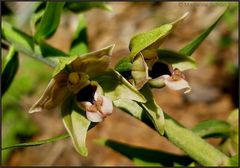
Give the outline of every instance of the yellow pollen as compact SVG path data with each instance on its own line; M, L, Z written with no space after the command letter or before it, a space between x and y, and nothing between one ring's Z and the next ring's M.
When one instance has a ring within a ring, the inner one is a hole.
M78 73L74 72L70 73L68 78L69 82L73 84L77 84L78 83L80 79Z

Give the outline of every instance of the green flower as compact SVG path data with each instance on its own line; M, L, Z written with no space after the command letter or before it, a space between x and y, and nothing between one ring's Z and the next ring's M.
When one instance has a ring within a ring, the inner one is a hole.
M139 90L147 83L153 86L162 87L165 85L174 90L178 90L185 89L185 93L190 92L190 87L185 79L184 75L182 74L181 69L184 70L191 68L194 61L186 56L181 54L166 50L158 50L159 46L163 43L167 36L173 31L177 24L185 18L189 14L185 12L185 14L175 21L171 23L163 25L150 31L141 33L134 36L131 40L129 45L130 51L130 56L132 64L131 69L131 74L133 78L132 82L135 87ZM148 74L152 71L154 71L153 68L158 62L163 60L168 65L170 73L168 74L162 74L156 78L152 79L151 75Z
M70 96L83 97L87 95L79 95L83 89L90 93L92 92L91 86L100 87L96 82L90 81L94 78L105 73L108 68L109 64L109 57L111 54L114 45L109 46L100 50L83 55L78 56L69 58L61 58L60 63L56 68L54 72L53 77L50 81L46 89L43 94L37 102L30 108L29 113L39 112L52 109L60 105ZM87 112L88 119L94 122L99 122L103 120L94 118L95 114L101 114L102 119L106 117L106 114L111 114L112 108L108 109L105 113L106 102L111 107L111 100L105 96L101 96L95 89L93 96L92 94L93 101L83 102L77 102L77 104L85 104L84 106L80 106ZM97 110L92 110L95 106Z

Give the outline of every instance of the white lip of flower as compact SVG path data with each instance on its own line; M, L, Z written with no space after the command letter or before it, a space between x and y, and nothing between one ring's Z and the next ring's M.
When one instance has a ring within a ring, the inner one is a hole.
M185 77L183 73L179 70L178 69L174 69L171 76L167 75L163 75L157 78L163 79L165 84L170 88L174 90L181 90L183 89L185 94L191 91L191 88L188 83L185 79ZM171 68L170 69L171 71Z
M93 122L102 122L109 114L110 116L113 110L113 105L111 99L110 99L107 97L101 95L96 91L94 95L94 99L93 104L91 102L85 101L80 102L76 103L79 104L77 105L84 108L86 112L87 119Z

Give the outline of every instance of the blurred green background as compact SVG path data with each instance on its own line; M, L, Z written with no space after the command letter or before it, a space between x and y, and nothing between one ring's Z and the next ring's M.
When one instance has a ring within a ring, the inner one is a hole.
M238 3L231 3L229 11L222 21L196 52L193 56L197 61L198 69L185 72L193 91L186 95L166 89L154 90L158 104L168 113L188 128L192 128L197 123L205 119L226 119L230 111L237 107L238 101L238 55L237 51L238 43ZM177 50L211 24L223 10L224 6L212 4L198 6L189 4L181 5L177 2L140 2L110 2L109 5L113 8L112 12L96 9L89 10L84 13L87 20L88 30L87 28L89 46L91 51L99 49L113 43L116 44L111 62L112 66L123 56L128 55L128 44L131 37L136 33L148 30L159 25L172 21L183 13L189 10L190 14L186 20L165 42L161 47ZM91 140L99 138L109 138L136 145L159 149L180 154L182 152L163 138L157 135L145 125L116 109L113 115L90 131L87 140L87 144L89 148L89 156L84 158L77 154L73 148L69 139L37 147L12 150L6 150L2 152L2 160L5 165L13 166L18 165L106 165L114 166L133 165L129 160L109 149L94 144ZM32 104L39 98L51 77L52 69L46 65L20 53L19 57L20 61L17 73L11 85L2 98L2 146L7 146L12 144L51 137L64 132L62 121L58 110L53 110L45 113L33 114L27 113ZM32 34L30 27L31 10L35 2L6 2L2 8L2 12L8 12L6 7L13 11L13 17L8 16L1 18L12 23L23 31ZM61 18L61 22L56 34L47 41L51 45L64 51L68 51L78 16L69 12L64 12ZM216 145L220 142L215 139L209 139L210 144ZM2 48L2 61L7 53Z

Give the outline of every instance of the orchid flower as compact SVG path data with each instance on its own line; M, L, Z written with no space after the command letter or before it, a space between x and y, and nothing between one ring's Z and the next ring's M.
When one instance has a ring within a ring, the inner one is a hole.
M173 69L171 65L168 66L170 67L169 69L171 73L171 75L167 74L162 75L156 78L152 79L152 81L149 81L151 85L154 81L160 80L159 82L162 83L161 81L162 79L164 83L167 87L168 87L173 90L184 90L184 93L187 93L191 91L191 88L186 80L185 75L178 69L177 68Z
M166 38L175 28L188 14L188 12L182 16L178 19L171 23L163 25L159 27L146 32L135 35L130 41L129 47L130 51L129 57L130 57L132 64L131 69L131 73L133 80L132 84L139 90L148 82L153 85L157 83L162 85L165 84L170 88L174 90L178 90L185 89L185 93L190 92L190 87L184 76L180 70L181 69L171 67L171 63L166 62L169 66L171 71L170 75L168 74L162 74L159 78L153 79L149 76L149 72L152 71L153 67L159 60L159 46L163 43ZM177 60L177 62L192 61L192 60L183 55L174 53L175 52L170 52L170 58L165 56L166 61L172 58L172 54L177 55L169 62L173 61L173 62ZM165 52L165 53L169 54L169 52ZM186 69L189 67L183 67Z
M90 53L84 55L76 56L78 57L63 58L59 61L61 62L55 70L53 77L50 81L46 89L43 94L37 102L30 108L29 113L39 112L52 109L60 105L70 96L78 96L84 88L90 92L92 91L86 88L93 82L90 80L102 74L107 70L109 63L109 57L114 46L113 45L103 49ZM92 97L94 101L88 102L84 102L85 109L87 113L87 117L90 121L95 122L101 122L105 118L107 114L111 114L112 110L112 105L111 99L101 95L96 91Z
M102 122L104 119L105 118L112 113L113 107L112 100L109 98L100 94L99 90L98 88L97 90L97 86L92 85L88 85L87 87L79 92L79 97L77 94L77 105L81 108L82 108L86 111L86 115L89 120L93 122ZM91 89L92 94L89 100L85 100L88 98L86 96L82 97L82 100L80 96L85 95L80 93L83 92L85 92L85 89ZM100 85L98 85L98 87L99 88Z
M133 83L138 90L139 90L147 83L154 87L158 87L159 88L165 86L165 85L174 90L184 90L184 93L187 93L191 91L191 89L184 75L178 68L174 68L171 64L156 62L150 70L146 62L142 53L140 52L136 57L134 62L133 63L132 67L132 71L131 71L134 81ZM152 79L151 75L151 71L162 71L165 69L165 74L162 72L156 72L156 74L161 74L155 78ZM153 67L155 67L158 66L157 70Z

